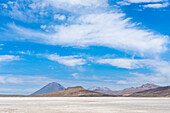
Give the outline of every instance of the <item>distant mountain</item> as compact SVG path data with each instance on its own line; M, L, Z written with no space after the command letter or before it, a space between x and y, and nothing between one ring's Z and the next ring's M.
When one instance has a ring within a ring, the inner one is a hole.
M149 89L149 90L142 91L127 95L123 95L125 96L136 97L170 97L170 86L165 86L167 87L161 87L153 89Z
M58 91L51 92L42 94L32 95L34 97L113 97L110 95L100 93L87 90L80 86L76 86L78 87L70 87L66 89Z
M91 87L93 88L89 88L88 90L95 91L111 91L109 88L105 87Z
M135 87L127 88L123 90L117 91L96 91L98 92L111 95L120 95L132 93L146 90L153 89L160 87L160 86L153 84L148 83L141 86L137 87Z
M45 86L32 94L31 95L41 94L50 92L55 91L62 90L66 88L64 87L58 83L57 82L53 82L51 83L50 83Z

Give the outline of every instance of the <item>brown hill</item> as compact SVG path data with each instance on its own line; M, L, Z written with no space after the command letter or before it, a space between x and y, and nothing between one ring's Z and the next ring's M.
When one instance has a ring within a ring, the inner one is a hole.
M148 83L141 86L137 87L135 87L127 88L122 90L116 91L96 91L98 92L111 95L119 95L130 94L136 92L142 91L146 90L153 89L160 87L160 86L154 84Z
M165 86L167 87L161 87L154 89L147 90L134 93L128 95L126 96L133 97L170 97L170 86Z
M58 91L51 92L42 94L33 95L31 96L38 97L111 97L111 95L104 94L100 93L87 90L80 86L76 86L78 87L70 87L66 89Z

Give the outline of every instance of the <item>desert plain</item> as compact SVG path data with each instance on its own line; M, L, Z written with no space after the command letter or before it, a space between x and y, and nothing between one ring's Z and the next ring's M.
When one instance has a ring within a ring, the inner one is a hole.
M152 98L150 97L146 98L140 97L142 98L136 97L1 97L0 100L0 113L169 113L170 111L170 98Z

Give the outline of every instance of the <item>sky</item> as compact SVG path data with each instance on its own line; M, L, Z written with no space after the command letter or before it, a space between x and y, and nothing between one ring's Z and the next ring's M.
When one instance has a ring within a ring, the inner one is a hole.
M138 86L147 83L152 83L164 86L170 85L170 43L169 45L170 29L170 4L169 0L1 0L0 3L0 94L30 94L50 82L57 82L66 87L81 86L88 88L96 86L103 87L107 87L113 90L119 90L134 86Z

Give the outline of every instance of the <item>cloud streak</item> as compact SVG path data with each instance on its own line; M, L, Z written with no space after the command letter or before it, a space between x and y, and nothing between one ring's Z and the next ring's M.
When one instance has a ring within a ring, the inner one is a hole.
M169 6L169 3L161 3L163 4L158 3L160 4L151 4L143 5L143 7L148 8L163 8Z
M17 32L20 37L22 36L21 40L24 40L29 39L30 41L52 45L70 46L75 47L101 46L103 46L116 49L123 51L134 53L135 53L142 56L150 54L150 55L154 54L158 54L166 51L166 45L168 42L168 36L159 35L149 31L140 29L135 27L134 24L130 24L129 19L122 19L124 15L124 14L119 13L115 14L107 13L103 13L101 14L94 14L86 15L82 16L75 20L76 24L68 25L70 26L61 25L57 25L53 28L56 32L57 33L48 34L41 32L37 32L30 29L25 28L17 26L13 24L10 24L9 27L16 30L13 32Z
M121 84L134 84L151 82L155 83L164 84L168 84L166 83L170 82L170 62L166 61L157 60L149 59L124 59L118 58L120 59L100 59L95 62L97 63L104 64L108 64L119 68L130 69L130 70L135 69L141 68L148 69L152 70L154 72L152 73L144 73L146 74L140 73L132 73L130 74L137 76L135 77L131 77L125 80L119 80L118 83Z
M0 55L0 62L9 61L20 60L19 56L9 55Z
M138 4L142 4L141 6L147 8L164 8L169 6L169 4L168 0L122 0L124 1L120 1L116 3L119 4L123 6L124 5ZM141 3L145 3L147 5L144 5Z
M153 62L152 60L145 60L147 59L142 60L128 59L123 59L119 58L117 59L103 59L97 60L97 63L102 64L109 64L113 66L115 66L119 68L131 69L135 69L142 68L146 66L147 66Z
M69 56L60 56L56 54L50 54L52 55L47 55L47 58L50 60L55 61L61 64L63 64L67 66L78 66L86 64L86 60L82 58L79 58L81 57L77 55Z
M161 2L168 1L166 0L124 0L125 2L134 3L148 3Z
M34 0L30 3L26 3L25 10L29 9L29 11L31 14L24 13L20 10L19 14L23 14L27 17L29 14L33 17L32 19L38 15L34 14L35 10L38 14L42 11L50 12L52 9L52 14L44 13L40 15L44 17L51 16L52 20L52 25L47 25L43 26L44 32L27 28L13 24L8 24L8 27L11 29L12 33L11 35L15 35L15 39L25 41L23 40L32 41L38 43L42 43L44 44L66 46L77 47L82 48L80 47L97 46L102 46L116 49L122 51L143 56L159 54L166 51L166 45L168 42L169 37L160 34L156 34L155 32L148 29L145 30L138 27L137 23L132 23L130 18L125 18L125 13L118 12L116 8L110 8L109 4L104 0L93 0L95 1L87 0L79 0L75 1L69 0L45 0L41 1L37 0ZM16 0L15 10L19 10L19 6L23 4ZM58 24L55 22L57 18L60 20L65 20L64 24ZM65 15L57 13L56 11L61 9L65 11ZM67 21L65 16L68 15L68 11L70 14ZM140 2L146 2L145 0ZM18 14L15 11L14 14ZM131 0L130 2L135 2Z

